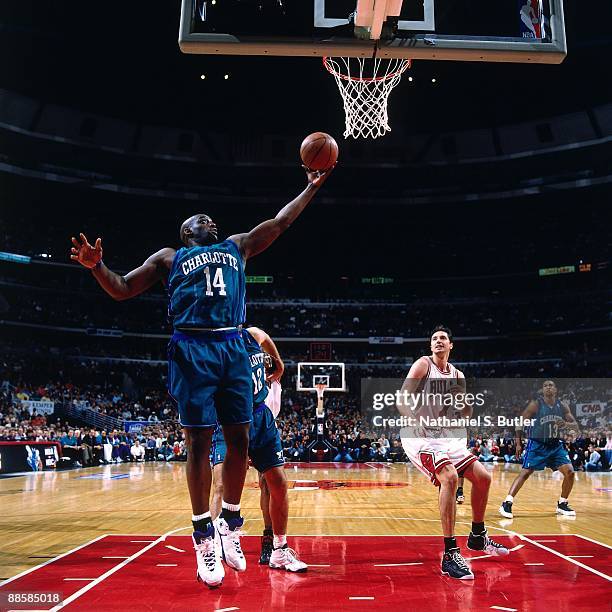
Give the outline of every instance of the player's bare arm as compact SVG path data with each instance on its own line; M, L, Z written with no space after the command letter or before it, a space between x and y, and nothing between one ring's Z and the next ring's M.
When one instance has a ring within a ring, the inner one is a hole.
M561 402L564 412L563 417L564 421L570 426L566 428L576 435L580 434L580 426L571 412L569 405L565 402Z
M280 380L284 371L284 363L276 346L269 334L257 327L249 327L247 330L262 348L273 360L276 366L273 372L272 372L266 377L266 381L269 383Z
M459 370L457 370L457 379L456 384L452 386L449 390L449 392L455 395L461 395L466 405L460 410L461 417L466 418L470 418L473 413L473 406L470 402L469 404L465 401L465 397L467 390L466 380L464 374Z
M522 428L516 428L515 435L515 458L520 459L522 452L523 448L522 433ZM521 415L526 419L533 419L537 412L538 405L535 400L531 400Z
M333 167L325 171L315 172L306 169L308 185L296 198L284 206L274 218L263 222L247 233L233 235L228 238L237 244L242 255L245 260L258 254L265 250L283 233L287 230L308 204L332 171Z
M402 396L404 398L404 391L406 395L408 397L417 392L421 380L426 377L429 367L428 361L426 357L422 357L413 363L401 388ZM410 401L406 402L402 401L397 404L397 409L402 416L413 416L414 410L417 407Z
M72 237L71 259L91 270L94 277L103 289L114 299L119 301L128 299L144 292L156 283L165 279L171 267L176 251L171 248L164 248L147 258L144 263L124 276L118 274L109 269L102 261L103 252L101 238L97 238L95 244L91 245L85 235L81 232L80 241L76 238Z

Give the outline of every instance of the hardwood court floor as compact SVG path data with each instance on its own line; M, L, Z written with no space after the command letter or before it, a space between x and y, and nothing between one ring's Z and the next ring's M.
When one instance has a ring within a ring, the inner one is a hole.
M423 605L429 597L444 594L445 584L437 571L440 542L440 536L436 490L412 466L372 464L303 464L286 466L290 485L290 540L310 564L326 566L326 550L342 550L342 562L358 564L378 557L377 570L362 568L346 585L336 576L333 581L324 566L307 575L311 578L319 571L329 583L324 590L313 588L313 593L325 594L327 606L319 601L319 609L346 609L365 609L372 609L373 596L388 609L412 609L392 606L390 583L387 567L411 563L411 578L426 570L427 576L420 591ZM160 535L173 531L177 549L188 552L190 559L167 565L183 568L186 584L195 583L189 542L190 512L183 464L126 464L56 473L48 472L0 480L1 515L0 578L7 579L89 542L79 555L96 547L114 546L115 554L97 555L96 559L159 554L158 545L168 554L168 545L153 544ZM583 588L602 602L610 599L608 559L612 536L612 473L578 474L571 501L578 514L574 520L556 516L555 507L560 488L560 478L548 472L534 474L515 500L515 520L507 521L496 512L518 470L517 466L489 465L493 477L487 522L491 533L524 550L513 557L514 582L519 579L521 593L530 592L523 583L534 579L533 572L555 563L555 584L548 582L547 598L519 599L522 607L504 609L552 609L555 592L576 580L577 571ZM250 469L242 504L246 531L257 536L261 528L255 471ZM48 587L50 568L75 567L76 552L6 585ZM268 587L259 600L267 605L231 601L230 609L292 609L299 604ZM230 584L268 569L256 567L257 539L248 537L244 543L252 572L226 577L224 601L216 600L212 609L223 609L233 592ZM102 609L107 596L97 587L75 600L74 609ZM458 507L457 534L467 535L470 524L470 502ZM512 573L506 564L487 569L487 586L495 573L498 586L512 582L502 573ZM508 592L489 592L489 599L475 601L472 594L461 606L490 606ZM129 592L146 587L129 581L123 572L114 577ZM453 609L462 602L446 597L437 603L441 609ZM359 593L368 581L378 585L377 595ZM80 578L92 580L119 566L119 558L110 569L96 566L97 576ZM142 534L140 544L122 536L112 534ZM295 595L303 608L305 593L301 587ZM369 599L348 601L348 591ZM168 581L167 573L146 581ZM537 534L523 540L514 534ZM83 582L72 587L73 594L83 586ZM293 590L282 582L280 591ZM410 549L412 561L403 559ZM378 581L373 574L382 571ZM469 501L469 482L465 492Z

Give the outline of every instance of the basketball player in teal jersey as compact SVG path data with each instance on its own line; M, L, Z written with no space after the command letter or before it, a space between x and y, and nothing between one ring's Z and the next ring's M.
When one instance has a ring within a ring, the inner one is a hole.
M91 245L83 233L79 240L73 237L71 258L90 270L101 287L115 300L124 300L139 295L161 280L167 285L170 300L169 313L175 331L169 345L169 392L176 401L188 448L187 479L193 513L193 538L197 561L197 578L212 587L221 584L224 574L209 510L211 475L209 456L212 435L217 421L222 425L228 449L223 468L224 494L222 516L229 530L239 529L243 522L240 516L240 500L247 468L248 433L253 411L251 368L239 327L245 319L245 283L244 268L247 260L268 248L299 216L331 172L332 168L322 172L307 171L308 185L295 199L284 206L274 218L263 222L247 233L233 235L221 242L217 242L217 226L208 215L197 214L184 221L180 229L180 237L186 247L180 249L164 248L147 258L142 265L122 277L103 264L101 238Z
M514 497L534 471L540 471L547 467L554 471L559 470L563 475L561 495L558 501L556 510L559 515L575 516L575 512L569 505L568 499L574 484L574 470L569 456L561 440L561 428L565 423L578 432L578 425L569 408L557 398L557 387L551 379L543 383L541 396L529 403L523 414L524 419L534 419L533 427L528 428L527 434L529 438L525 452L521 471L510 487L509 493L499 509L499 513L506 518L513 518L513 505ZM522 452L521 429L516 430L516 457L520 459Z
M287 481L284 469L283 451L279 432L276 426L273 413L266 403L269 393L267 383L271 383L282 375L282 368L276 368L266 377L265 358L270 356L278 366L283 364L275 344L267 333L256 327L249 327L242 332L251 363L254 401L253 421L250 428L248 454L260 477L260 502L265 526L260 563L275 569L282 569L295 573L306 572L307 566L287 544L287 531L289 507ZM219 513L223 491L222 466L227 452L222 429L217 428L213 436L211 459L213 466L213 498L211 502L211 513L214 519ZM244 570L245 562L238 538L225 534L222 527L219 531L223 556L228 565L239 571ZM224 523L221 516L217 523Z

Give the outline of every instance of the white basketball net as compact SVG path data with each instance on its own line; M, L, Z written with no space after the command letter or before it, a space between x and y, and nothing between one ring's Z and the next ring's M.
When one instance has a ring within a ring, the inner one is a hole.
M399 82L403 73L411 64L410 60L400 58L396 59L378 58L340 58L326 57L322 60L327 70L334 76L343 100L346 119L344 137L363 138L383 136L391 130L388 120L387 104L390 93Z

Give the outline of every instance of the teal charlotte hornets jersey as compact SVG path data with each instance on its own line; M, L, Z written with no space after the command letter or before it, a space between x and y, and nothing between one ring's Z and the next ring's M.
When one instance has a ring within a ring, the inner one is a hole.
M197 246L178 249L168 278L169 308L169 318L175 329L184 329L236 327L245 320L245 283L244 264L237 245L232 241L226 240L220 243L208 246Z
M535 440L547 445L554 445L558 443L560 438L560 428L564 420L564 409L560 401L556 400L552 406L548 405L542 398L537 398L538 405L535 417L535 424L528 429L528 436L530 440Z
M265 354L261 347L248 331L244 330L242 333L244 342L249 358L252 370L253 388L254 397L253 398L254 409L265 400L268 394L268 388L266 384L266 377L264 361Z

